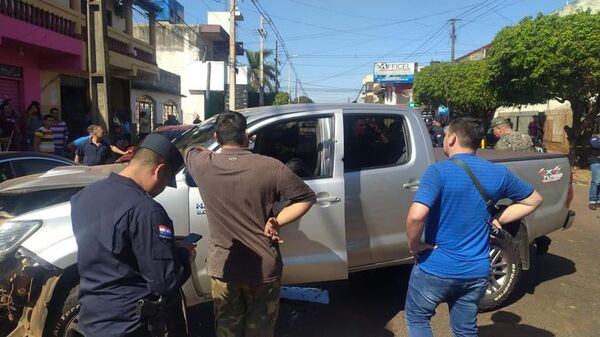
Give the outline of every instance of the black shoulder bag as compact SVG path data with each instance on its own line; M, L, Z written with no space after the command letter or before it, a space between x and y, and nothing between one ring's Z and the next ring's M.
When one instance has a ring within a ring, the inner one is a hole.
M453 162L459 166L464 169L464 170L469 176L475 186L483 199L486 203L487 209L491 216L493 216L498 213L500 209L490 197L485 190L469 167L462 160L455 158L448 159ZM498 235L500 229L490 223L491 230L494 235Z

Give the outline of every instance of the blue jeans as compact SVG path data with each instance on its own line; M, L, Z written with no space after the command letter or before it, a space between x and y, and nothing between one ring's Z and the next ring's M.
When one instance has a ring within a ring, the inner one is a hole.
M483 297L490 278L470 279L445 279L423 272L416 264L412 270L405 306L405 315L408 331L410 337L433 337L429 322L435 313L435 309L440 303L447 302L450 310L450 322L454 337L477 337L477 322L478 304Z
M590 166L591 174L591 178L589 196L589 204L599 204L600 202L600 162L598 163L592 163Z

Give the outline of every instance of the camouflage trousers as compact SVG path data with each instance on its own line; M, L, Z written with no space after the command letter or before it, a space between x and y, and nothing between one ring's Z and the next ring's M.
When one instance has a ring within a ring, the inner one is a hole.
M216 337L273 337L279 310L280 290L280 280L269 283L245 284L247 283L228 283L215 278L211 278L211 287L213 300L215 320Z

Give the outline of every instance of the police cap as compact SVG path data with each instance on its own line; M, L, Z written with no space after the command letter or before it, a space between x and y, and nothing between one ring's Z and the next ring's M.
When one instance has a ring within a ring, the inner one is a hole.
M181 154L172 142L168 140L165 136L155 133L151 133L145 137L143 141L138 148L144 148L152 150L165 160L171 171L172 176L167 185L171 187L176 187L175 175L177 174L184 165L184 161Z

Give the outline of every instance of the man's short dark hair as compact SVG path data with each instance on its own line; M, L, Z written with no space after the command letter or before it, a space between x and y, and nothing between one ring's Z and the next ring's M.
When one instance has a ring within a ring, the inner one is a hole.
M163 158L156 152L150 149L144 148L138 148L134 153L130 161L139 164L143 166L154 166L165 163L167 161Z
M221 145L243 145L244 141L244 136L246 132L247 122L245 117L241 113L233 111L228 111L220 114L216 121L215 131L217 140Z
M451 121L448 127L448 133L455 133L457 136L459 144L463 147L469 148L475 151L479 146L480 142L483 136L482 128L480 123L477 119L471 118L458 118Z

